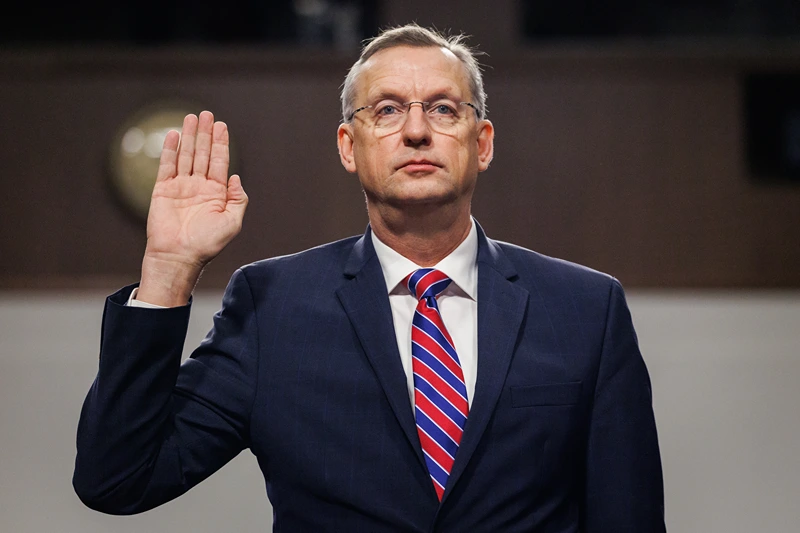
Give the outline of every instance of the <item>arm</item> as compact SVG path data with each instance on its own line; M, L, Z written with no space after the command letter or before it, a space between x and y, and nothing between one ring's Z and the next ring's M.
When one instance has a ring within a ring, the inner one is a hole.
M76 492L86 505L98 511L114 514L132 514L150 509L180 495L221 467L248 445L249 421L255 390L257 351L257 326L252 297L244 273L236 271L226 291L221 309L215 316L212 331L184 364L179 363L189 317L189 306L158 310L124 306L130 287L108 298L104 312L99 370L83 406L77 436L77 454L73 483Z
M639 350L637 339L622 288L617 280L612 281L606 328L599 367L588 438L583 532L588 533L660 533L665 532L663 483L659 448L653 410L649 375Z
M148 217L147 240L138 299L168 309L149 309L125 306L130 287L108 299L104 313L99 371L85 402L78 429L76 466L73 481L76 492L87 505L103 512L127 514L144 511L181 494L233 458L247 443L249 412L254 390L257 333L254 306L244 274L237 272L232 279L210 335L182 367L180 361L188 321L190 296L204 266L239 233L247 201L238 176L227 177L229 159L227 126L207 111L185 117L181 135L173 131L166 136Z

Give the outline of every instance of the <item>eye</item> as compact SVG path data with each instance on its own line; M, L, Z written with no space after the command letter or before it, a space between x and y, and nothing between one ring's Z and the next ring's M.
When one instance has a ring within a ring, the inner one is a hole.
M397 106L391 104L388 104L378 107L376 114L379 116L388 116L396 114L400 111Z
M456 110L452 104L442 102L438 102L431 107L431 113L436 115L451 116L456 115Z

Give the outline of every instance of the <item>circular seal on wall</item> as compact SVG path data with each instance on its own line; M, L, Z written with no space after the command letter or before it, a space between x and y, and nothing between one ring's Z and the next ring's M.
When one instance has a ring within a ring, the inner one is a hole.
M110 145L110 180L113 191L126 209L141 220L146 222L153 188L156 180L163 143L167 133L171 130L181 131L184 118L189 113L197 114L203 107L183 102L160 102L145 107L134 113L121 124Z

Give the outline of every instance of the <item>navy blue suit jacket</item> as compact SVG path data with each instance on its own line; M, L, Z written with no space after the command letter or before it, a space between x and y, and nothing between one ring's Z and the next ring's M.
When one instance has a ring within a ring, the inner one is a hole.
M261 261L241 268L233 275L209 335L182 366L180 361L190 307L156 310L124 306L132 286L108 297L104 314L98 375L87 397L79 422L74 487L85 504L104 513L127 514L148 510L182 494L248 447L257 457L274 510L274 530L297 532L342 531L605 533L664 532L663 484L649 379L620 284L605 274L486 238L479 227L478 274L478 369L474 398L459 451L441 505L427 474L396 342L386 285L369 233L288 256Z

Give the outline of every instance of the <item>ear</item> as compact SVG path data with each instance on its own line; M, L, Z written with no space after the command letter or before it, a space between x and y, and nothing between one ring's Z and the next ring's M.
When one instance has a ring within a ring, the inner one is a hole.
M339 126L337 133L337 141L340 158L342 164L347 171L351 173L356 173L357 169L354 157L354 140L352 126L353 125L344 123Z
M493 151L494 131L493 124L488 120L482 120L479 126L477 139L478 149L478 168L479 172L485 171L489 166L493 158Z

